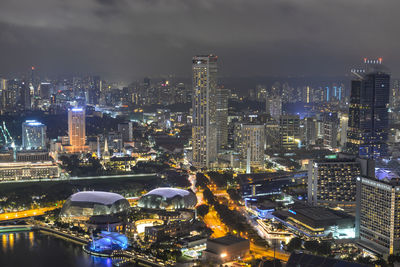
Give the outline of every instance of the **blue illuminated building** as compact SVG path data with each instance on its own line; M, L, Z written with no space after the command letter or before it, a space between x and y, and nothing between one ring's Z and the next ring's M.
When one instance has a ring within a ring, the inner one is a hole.
M100 238L96 239L89 243L88 247L89 247L90 252L95 252L100 253L109 252L115 250L125 250L128 246L129 245L128 240L126 236L115 232L102 231L99 235Z
M330 94L329 90L330 92L329 87L326 87L327 90L326 95L327 99L326 99L328 103L329 101L329 94Z
M22 145L23 149L29 150L34 149L45 149L46 147L46 126L40 122L39 122L35 120L26 120L26 121L22 123Z

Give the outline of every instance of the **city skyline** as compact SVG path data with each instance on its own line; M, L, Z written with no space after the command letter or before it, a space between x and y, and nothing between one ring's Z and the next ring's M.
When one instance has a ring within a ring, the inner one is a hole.
M152 266L156 267L191 266L357 266L393 267L400 263L400 90L397 18L400 3L390 0L384 3L371 0L332 1L322 0L134 0L3 0L0 12L0 146L0 266L60 267L89 266Z

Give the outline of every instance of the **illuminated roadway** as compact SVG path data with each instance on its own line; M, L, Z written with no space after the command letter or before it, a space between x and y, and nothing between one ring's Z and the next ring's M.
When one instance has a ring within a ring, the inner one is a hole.
M46 212L49 211L59 208L59 206L53 206L55 207L50 207L34 209L22 211L13 212L5 213L1 213L0 216L0 221L4 221L18 219L31 217L35 216L42 215Z
M224 236L228 233L228 230L224 223L220 220L218 215L216 211L211 207L209 213L204 217L204 221L208 227L210 227L213 231L212 238L216 238ZM274 248L268 248L261 246L257 246L254 242L250 242L250 251L256 255L256 257L261 257L274 258L275 253L275 258L280 260L284 262L287 262L289 258L289 254L283 251L279 250L278 247L274 254ZM229 197L225 190L214 190L215 194L214 195L227 197L229 200ZM229 205L240 212L244 213L246 212L243 207L239 207L235 204ZM198 202L203 204L204 200L202 198L202 192L198 191L196 194L198 197Z

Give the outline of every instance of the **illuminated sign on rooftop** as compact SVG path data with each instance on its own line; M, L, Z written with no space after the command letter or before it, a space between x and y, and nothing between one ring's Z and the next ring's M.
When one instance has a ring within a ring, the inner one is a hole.
M26 120L25 123L29 126L44 126L44 124L42 124L42 123L35 120Z

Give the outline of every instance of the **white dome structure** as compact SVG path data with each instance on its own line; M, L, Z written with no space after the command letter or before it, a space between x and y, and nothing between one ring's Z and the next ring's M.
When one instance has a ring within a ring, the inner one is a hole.
M162 188L158 188L151 191L141 197L138 203L138 207L152 209L167 209L171 210L182 209L194 208L197 203L197 198L193 191L174 188L169 188L166 187Z
M98 191L86 191L82 192L79 192L72 195L68 198L64 204L60 213L60 216L63 221L75 221L73 220L85 221L89 220L93 216L112 216L120 214L126 211L130 208L129 202L122 196L118 194L114 193Z

